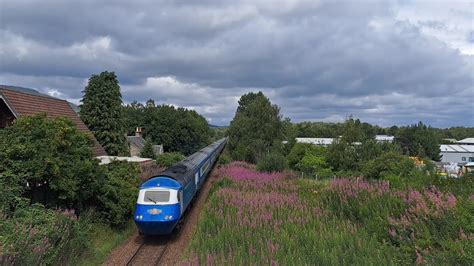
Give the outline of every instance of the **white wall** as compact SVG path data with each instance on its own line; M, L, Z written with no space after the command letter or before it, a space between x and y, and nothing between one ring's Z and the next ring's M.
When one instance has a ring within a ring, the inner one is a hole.
M470 157L474 158L474 153L470 153L468 152L464 153L458 152L442 152L440 153L442 157L441 160L443 162L450 162L461 163L465 163L469 162L469 157ZM466 160L464 161L463 162L462 157L465 157Z

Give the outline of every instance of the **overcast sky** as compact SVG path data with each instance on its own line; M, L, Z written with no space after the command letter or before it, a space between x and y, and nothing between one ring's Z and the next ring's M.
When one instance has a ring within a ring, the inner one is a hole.
M342 121L350 114L364 121L384 126L409 124L422 121L438 127L459 126L474 126L474 4L466 1L435 2L431 1L306 1L260 0L148 1L144 0L108 1L83 0L79 1L44 1L0 0L0 83L33 88L45 93L77 103L90 75L106 70L115 71L118 76L125 102L136 100L143 102L150 98L157 102L193 108L206 117L212 124L227 125L233 116L240 96L246 92L262 90L272 101L280 106L283 115L295 121Z

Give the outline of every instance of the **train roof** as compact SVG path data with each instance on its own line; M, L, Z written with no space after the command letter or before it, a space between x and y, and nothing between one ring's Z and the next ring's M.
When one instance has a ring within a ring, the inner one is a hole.
M183 185L185 185L191 180L188 172L193 172L194 169L199 166L202 161L214 150L221 144L226 141L226 138L223 138L209 145L195 153L189 156L183 160L176 164L168 168L164 171L156 175L159 176L166 176L176 180Z

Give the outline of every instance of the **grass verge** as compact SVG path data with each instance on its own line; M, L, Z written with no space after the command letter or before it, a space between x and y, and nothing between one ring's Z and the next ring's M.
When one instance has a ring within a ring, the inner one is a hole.
M88 248L79 259L76 264L80 266L97 265L101 265L107 258L107 257L113 249L121 244L130 237L136 232L136 227L132 220L130 220L120 229L113 229L107 225L101 224L93 224L90 233L90 240Z

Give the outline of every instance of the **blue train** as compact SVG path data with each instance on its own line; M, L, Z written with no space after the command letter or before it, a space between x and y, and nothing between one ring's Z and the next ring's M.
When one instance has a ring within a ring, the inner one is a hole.
M134 214L134 220L141 234L150 235L162 235L171 233L196 194L198 192L215 163L225 144L227 139L223 138L202 149L188 157L184 160L170 167L156 176L149 179L141 185Z

